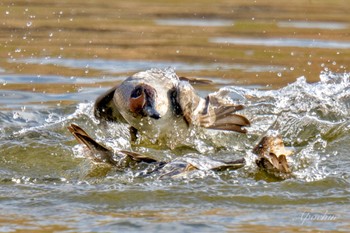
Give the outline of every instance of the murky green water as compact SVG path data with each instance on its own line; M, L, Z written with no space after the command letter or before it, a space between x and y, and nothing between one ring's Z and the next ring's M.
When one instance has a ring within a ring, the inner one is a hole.
M134 13L135 5L109 2L102 6L93 1L83 6L66 4L7 2L0 4L1 25L0 88L0 232L193 232L253 232L349 231L350 213L350 78L347 69L349 54L348 34L350 25L341 1L336 1L332 8L324 2L322 6L331 9L331 15L310 14L311 22L298 14L298 8L291 12L273 2L267 7L244 2L226 3L218 1L217 5L193 8L181 4L172 6L170 1L146 9L141 0L139 14ZM178 74L212 79L213 85L195 85L196 90L203 96L209 93L227 97L246 106L243 113L253 122L246 136L228 132L206 131L194 134L185 141L186 146L173 149L148 145L131 146L127 126L120 124L110 124L107 130L101 128L92 113L93 102L102 93L134 72L155 67L164 68L175 67ZM136 151L169 161L184 158L199 160L204 157L219 159L246 158L246 167L231 171L193 171L178 179L161 179L157 176L140 177L133 168L122 171L111 170L105 175L84 157L83 149L66 129L70 123L77 123L96 139L111 147ZM294 149L296 153L290 158L292 177L285 180L272 180L258 171L251 151L261 136L269 132L277 132L283 135L286 145ZM276 11L269 17L260 14L277 6L283 12L290 12L283 17ZM245 13L238 14L235 4ZM231 11L224 11L229 3ZM294 15L296 20L285 19ZM277 39L282 33L284 40Z

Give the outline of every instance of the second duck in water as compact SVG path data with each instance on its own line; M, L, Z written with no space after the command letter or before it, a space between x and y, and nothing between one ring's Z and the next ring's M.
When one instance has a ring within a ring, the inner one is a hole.
M96 118L102 121L107 121L124 122L130 125L131 137L133 141L141 135L153 139L175 137L181 138L182 135L186 135L189 127L201 127L211 129L234 131L242 133L247 131L243 128L250 125L249 120L245 117L235 113L244 107L241 105L229 104L218 98L210 95L204 98L196 94L188 79L184 78L180 78L171 70L153 69L137 73L128 78L119 85L112 88L98 98L95 103L94 113Z

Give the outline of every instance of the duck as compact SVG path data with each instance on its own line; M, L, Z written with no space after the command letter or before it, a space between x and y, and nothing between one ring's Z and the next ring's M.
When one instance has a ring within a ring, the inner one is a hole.
M200 128L230 131L241 133L247 133L246 127L250 126L250 121L244 116L236 113L244 108L241 104L236 104L228 103L210 94L204 98L197 94L191 83L200 81L202 80L182 77L178 77L176 73L171 69L151 69L138 72L130 76L119 85L115 86L104 93L97 98L94 104L94 116L101 122L121 122L129 125L131 140L134 141L142 136L150 138L175 137L179 140L184 140L182 136L186 134L190 128Z
M92 172L88 173L97 176L105 176L110 170L114 169L117 171L124 171L129 168L136 170L135 175L138 177L147 177L152 176L161 179L180 179L185 177L190 173L198 170L207 171L235 170L245 166L245 158L238 159L234 159L227 161L214 160L203 156L201 159L185 158L179 158L169 161L161 161L147 155L132 151L124 150L114 150L103 145L95 140L84 130L76 124L72 123L67 127L68 129L80 144L84 145L84 156L92 162L101 174L96 174L96 172ZM140 164L145 164L147 168L140 166ZM102 167L105 169L98 169Z

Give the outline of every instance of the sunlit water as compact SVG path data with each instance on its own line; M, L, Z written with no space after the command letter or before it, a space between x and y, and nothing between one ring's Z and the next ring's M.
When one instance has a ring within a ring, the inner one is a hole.
M1 197L0 208L4 214L0 220L8 223L0 231L13 231L24 228L34 230L41 229L79 232L88 231L98 232L115 231L188 231L209 232L251 228L256 230L277 229L284 226L299 229L334 230L348 230L350 182L350 133L350 85L349 74L337 74L323 72L318 83L308 84L302 76L296 82L277 90L267 90L230 86L222 88L212 95L227 97L229 101L242 104L247 107L241 112L253 122L246 136L228 132L206 131L191 135L183 147L179 146L174 150L164 147L160 148L150 145L130 145L127 126L120 124L110 124L107 131L101 128L92 113L94 99L106 89L86 88L77 93L54 94L20 91L0 91L2 110L0 114L0 151ZM107 175L102 175L96 167L84 158L83 147L76 142L66 128L71 123L76 123L84 128L97 140L114 149L124 149L138 151L163 160L172 161L184 158L201 161L205 158L218 159L246 158L246 166L238 170L217 172L204 170L194 171L176 179L161 179L156 175L144 177L138 175L139 170L109 171ZM258 173L251 150L263 135L273 132L281 134L287 145L296 152L289 160L293 171L291 178L284 180L272 180ZM3 82L41 82L41 77L13 76L10 80L5 75L0 77ZM47 77L43 81L56 83L67 82L64 77ZM59 104L59 100L69 100L77 103L69 105ZM69 82L79 82L79 78L73 78Z
M135 72L148 69L155 67L164 69L171 67L177 70L186 71L222 70L241 70L245 72L274 72L283 71L284 67L279 66L251 64L253 65L244 64L212 63L189 63L181 62L159 61L147 61L143 60L133 61L116 60L92 59L69 59L61 57L46 57L42 58L30 58L9 60L9 62L30 64L53 65L60 67L76 68L90 70L88 69L99 70L112 73Z
M339 49L350 49L350 42L339 41L325 40L306 39L284 38L224 38L220 37L218 38L212 38L210 42L219 43L231 44L242 45L267 46L284 47L292 47L313 48Z

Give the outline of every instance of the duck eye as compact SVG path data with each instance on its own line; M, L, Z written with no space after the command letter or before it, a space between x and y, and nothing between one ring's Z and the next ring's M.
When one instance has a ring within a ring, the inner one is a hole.
M143 91L143 88L141 87L137 87L132 91L131 96L131 98L137 98L141 96Z

